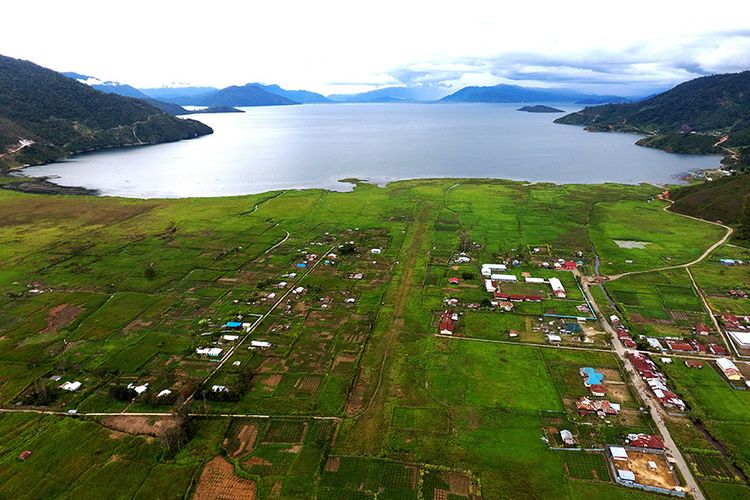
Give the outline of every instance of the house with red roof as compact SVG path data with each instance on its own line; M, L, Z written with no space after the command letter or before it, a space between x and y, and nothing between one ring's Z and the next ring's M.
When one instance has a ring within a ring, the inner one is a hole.
M723 345L715 344L711 343L713 344L708 344L708 351L713 354L722 356L726 356L727 352Z
M638 434L628 434L627 441L630 446L644 448L663 450L666 448L663 440L660 436L641 433Z
M680 341L667 340L666 342L669 348L674 351L685 352L693 352L695 351L694 347L690 344L686 342Z
M441 317L439 329L439 333L443 335L453 335L455 328L455 321L452 319L452 315L449 311L445 311Z
M593 400L582 396L575 406L580 415L588 415L595 414L600 417L618 415L620 408L619 404L612 403L606 400Z
M703 323L700 323L695 326L695 333L698 335L704 336L708 336L711 332L711 331L708 327L708 326Z

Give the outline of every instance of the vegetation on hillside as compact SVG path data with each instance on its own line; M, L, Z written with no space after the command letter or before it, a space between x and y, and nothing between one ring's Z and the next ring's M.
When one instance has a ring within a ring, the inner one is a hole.
M674 200L672 210L681 213L710 220L720 221L727 224L737 225L738 229L735 238L750 242L750 175L745 174L725 178L709 182L682 187L672 191L669 196Z
M743 169L750 166L747 150L750 143L750 70L740 73L714 75L691 80L663 93L639 102L593 106L557 119L555 123L581 125L592 131L617 131L645 134L649 136L639 141L639 145L661 149L669 152L699 154L725 154L725 166Z
M76 153L123 146L168 142L192 138L212 133L211 128L197 121L177 119L140 100L100 92L55 72L26 61L0 56L0 167L45 163ZM24 139L34 143L15 151Z

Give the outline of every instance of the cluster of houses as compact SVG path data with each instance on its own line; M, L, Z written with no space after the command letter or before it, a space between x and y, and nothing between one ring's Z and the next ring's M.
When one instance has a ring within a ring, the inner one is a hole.
M515 275L502 273L508 269L505 264L482 264L481 273L484 279L485 288L486 292L494 294L494 300L493 305L502 307L500 302L541 302L544 298L543 296L534 294L512 294L504 292L500 289L502 283L517 283L519 278ZM548 279L525 276L524 279L525 283L540 284L549 284L555 297L560 298L566 298L566 293L564 287L559 279L554 277Z
M730 289L732 290L728 290L727 295L732 298L745 299L749 298L748 297L748 293L740 289Z
M576 404L576 410L581 415L596 415L602 418L617 415L621 409L620 405L606 400L594 399L587 397L581 397ZM604 374L592 367L580 367L579 372L583 380L583 385L590 390L592 396L597 397L605 397L607 389L604 383Z
M610 315L610 322L615 330L618 338L625 347L629 349L634 349L638 347L636 343L631 336L629 330L623 325L618 316L614 315Z
M251 323L239 321L229 321L224 324L220 333L221 342L230 343L238 341L242 331L249 332L252 327ZM199 356L213 359L217 359L221 357L225 349L216 345L199 347L194 351ZM201 336L212 336L210 332L205 333Z
M626 355L632 363L636 371L647 385L648 385L657 399L665 409L684 412L686 408L685 403L673 392L668 388L666 376L658 370L655 364L648 355L637 352L628 351Z
M721 260L720 258L720 263L726 266L730 266L741 265L745 264L744 260L732 259L726 258L722 258Z
M721 356L727 356L726 349L721 345L714 343L708 343L705 346L695 339L671 338L664 338L660 339L649 337L641 336L652 350L663 353L670 351L681 353L708 353ZM616 315L611 315L610 321L617 334L618 338L627 349L636 349L637 345L627 328L622 324L620 320ZM693 332L698 336L705 337L711 335L712 331L708 326L703 323L699 323L693 327ZM750 330L746 339L748 343L747 347L750 348Z
M606 400L596 400L586 397L581 397L576 404L576 410L581 415L596 415L602 418L609 416L614 416L618 414L621 408L620 405Z

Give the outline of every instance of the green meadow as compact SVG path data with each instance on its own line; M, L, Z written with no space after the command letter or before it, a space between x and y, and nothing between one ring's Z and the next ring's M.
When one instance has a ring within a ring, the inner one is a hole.
M605 337L596 339L597 351L553 349L535 329L545 314L580 316L584 300L572 273L541 268L542 261L575 260L584 274L592 275L597 254L604 274L651 269L694 260L724 233L720 228L666 212L654 186L528 184L495 180L425 180L396 182L383 187L359 183L353 192L291 191L211 199L138 200L98 197L37 196L0 190L0 395L2 407L80 412L78 417L2 414L0 424L5 441L0 447L0 496L101 498L103 488L116 488L122 498L185 498L195 491L205 464L215 456L225 457L237 478L255 482L258 498L433 498L448 492L450 498L540 498L643 497L647 494L615 486L596 454L576 462L543 441L566 425L591 447L619 441L628 430L653 430ZM635 331L657 335L684 331L707 316L683 269L627 276L605 285ZM519 261L509 272L562 280L569 297L556 300L545 285L517 284L517 291L543 294L543 301L518 303L509 314L490 309L480 272L481 262ZM167 438L117 433L83 412L173 412L185 399L192 416L189 437L172 453ZM736 439L719 423L743 421L744 394L726 393L706 367L698 373L667 373L679 380L689 376L708 377L683 386L696 407L718 403L717 438ZM608 422L576 415L574 401L588 393L577 370L584 365L608 370L624 413ZM435 336L446 299L456 299L461 318L454 339ZM239 331L240 340L227 340L222 325L231 320L254 321L261 317L250 333ZM205 346L219 346L223 353L214 359L195 353ZM695 278L718 281L710 262ZM649 242L642 248L620 248L614 240ZM58 389L65 380L83 384L75 393ZM147 383L147 391L138 397L124 388ZM508 330L521 331L519 342L508 343ZM154 394L167 388L173 397L162 402ZM29 460L16 459L25 448L33 451ZM596 300L604 306L603 293L595 290ZM462 250L470 261L455 261Z

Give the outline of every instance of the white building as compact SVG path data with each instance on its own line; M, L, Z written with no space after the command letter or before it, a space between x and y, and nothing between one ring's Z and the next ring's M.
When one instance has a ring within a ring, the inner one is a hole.
M268 348L272 347L272 343L265 341L251 341L251 347L256 348Z
M223 335L222 339L228 341L236 341L240 338L239 337L238 335L232 335L226 334L228 335Z
M740 348L745 349L750 349L750 331L727 331L728 334L732 339Z
M517 278L515 275L507 274L492 274L490 278L494 281L505 282L517 282Z
M219 356L223 352L223 348L213 347L205 347L196 349L196 354L204 356L215 357Z
M553 277L549 279L549 283L555 296L559 298L565 298L566 294L565 290L560 280Z
M727 378L727 379L732 380L741 380L742 376L741 372L733 362L727 358L719 358L716 362L719 367Z
M488 293L494 293L496 290L496 288L493 283L492 280L488 279L486 279L485 282L485 288Z
M542 284L546 282L545 281L543 278L529 277L525 277L525 282L528 283Z
M68 382L63 383L59 388L66 391L73 392L77 391L81 386L81 382L77 381L72 382L68 381Z
M612 459L618 461L628 461L629 459L627 452L624 447L613 447L615 446L609 448Z

